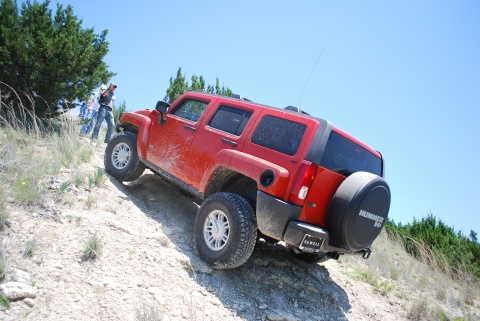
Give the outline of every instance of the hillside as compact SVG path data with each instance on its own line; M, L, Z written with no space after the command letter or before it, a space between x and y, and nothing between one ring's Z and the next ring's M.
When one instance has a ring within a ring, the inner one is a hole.
M285 247L259 242L252 256L246 264L234 270L213 270L199 260L193 241L193 222L199 204L149 171L136 181L124 184L105 176L105 182L94 187L86 183L68 185L79 171L87 176L103 167L104 144L92 147L91 161L83 163L79 168L62 168L59 174L48 176L44 182L48 196L40 206L21 206L15 199L7 198L8 222L1 234L1 250L6 260L6 277L0 288L15 280L21 284L15 284L31 298L11 300L10 309L2 308L0 315L1 320L245 320L412 320L427 319L450 320L476 320L480 319L478 289L471 292L462 291L462 286L430 273L426 267L418 268L398 245L382 236L374 246L374 252L368 261L350 257L319 264L310 265L292 258ZM101 250L93 261L82 258L86 242L93 237L101 244ZM397 272L385 277L378 265L397 267ZM37 153L50 153L49 147L37 146ZM415 273L406 271L404 264L411 266ZM82 145L91 146L89 140L81 140ZM403 270L411 274L404 277Z

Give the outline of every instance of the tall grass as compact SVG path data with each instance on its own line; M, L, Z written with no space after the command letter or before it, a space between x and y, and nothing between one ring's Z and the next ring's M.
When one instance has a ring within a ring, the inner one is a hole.
M418 260L406 252L403 243L402 236L389 234L383 231L372 246L373 253L369 259L365 260L358 256L343 256L340 260L346 263L345 272L349 275L371 285L373 291L389 297L394 302L398 298L409 301L407 309L408 318L414 320L418 317L435 320L438 318L433 314L441 310L446 311L456 310L466 316L470 315L475 299L479 297L480 291L478 284L468 277L460 279L445 271L448 264L431 249L424 244L418 242L418 250L421 254ZM470 320L467 316L464 320Z
M3 185L1 185L0 188L0 231L1 233L4 229L6 225L9 218L9 214L6 207L7 198L6 197L6 191Z
M90 161L93 151L93 147L82 142L79 137L80 123L76 118L67 113L58 115L50 119L39 119L34 112L35 108L33 99L30 106L24 106L18 93L0 81L2 90L0 94L0 184L3 188L4 193L16 202L29 205L34 205L43 202L49 187L48 182L50 177L58 175L62 167L71 168L77 168L80 164ZM0 219L3 210L0 206Z
M85 261L92 261L98 258L101 252L102 246L99 237L95 234L90 236L89 237L85 242L84 251L83 250L82 260Z

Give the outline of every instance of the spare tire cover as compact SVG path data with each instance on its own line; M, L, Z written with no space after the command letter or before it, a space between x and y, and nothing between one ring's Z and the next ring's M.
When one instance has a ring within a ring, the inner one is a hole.
M390 205L391 197L389 186L383 178L371 173L365 172L355 172L346 178L339 187L334 195L327 214L327 225L329 230L330 238L336 245L355 251L361 250L368 246L370 246L377 237L386 222Z

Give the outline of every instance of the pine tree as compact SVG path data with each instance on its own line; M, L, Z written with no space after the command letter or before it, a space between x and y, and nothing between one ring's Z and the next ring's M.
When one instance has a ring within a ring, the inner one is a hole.
M181 73L183 72L181 66L177 71L176 78L171 77L169 81L170 84L166 91L166 94L164 98L164 101L172 103L180 96L188 91L192 91L203 92L221 95L226 96L232 96L232 90L229 88L222 85L220 88L220 82L218 78L216 78L216 84L217 85L213 86L209 84L205 87L206 83L202 75L198 76L194 75L191 78L191 85L189 85L185 75Z
M102 31L100 35L96 35L93 28L82 29L82 20L75 16L71 5L63 6L58 3L55 17L49 8L50 0L40 3L28 1L22 4L20 14L15 1L11 0L0 0L0 72L2 76L0 80L21 93L22 97L35 103L23 105L34 106L36 115L41 117L51 115L63 101L85 100L93 89L102 83L106 83L114 75L103 60L107 53L109 44L106 40L107 30Z

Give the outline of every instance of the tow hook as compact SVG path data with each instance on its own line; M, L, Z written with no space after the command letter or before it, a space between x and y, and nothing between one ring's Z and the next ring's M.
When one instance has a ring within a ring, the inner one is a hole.
M362 258L364 259L368 259L370 256L372 252L370 248L371 247L366 247L366 248L362 250Z

